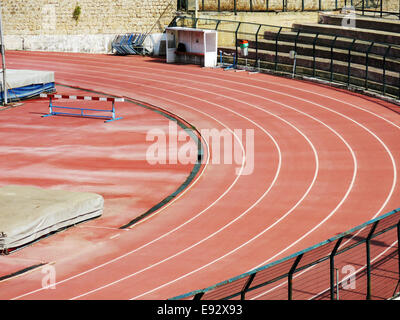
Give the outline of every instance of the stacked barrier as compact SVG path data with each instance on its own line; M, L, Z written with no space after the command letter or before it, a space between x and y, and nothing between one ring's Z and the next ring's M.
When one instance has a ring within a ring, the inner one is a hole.
M143 55L149 52L147 50L144 46L144 42L148 34L137 33L133 33L129 34L120 35L116 36L112 43L112 47L114 51L115 51L117 55Z

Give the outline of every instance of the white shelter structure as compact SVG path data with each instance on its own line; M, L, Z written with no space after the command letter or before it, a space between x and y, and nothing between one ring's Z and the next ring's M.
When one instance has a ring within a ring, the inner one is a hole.
M217 46L218 36L217 31L183 27L166 27L166 53L167 63L190 63L199 64L204 67L216 67L217 63Z

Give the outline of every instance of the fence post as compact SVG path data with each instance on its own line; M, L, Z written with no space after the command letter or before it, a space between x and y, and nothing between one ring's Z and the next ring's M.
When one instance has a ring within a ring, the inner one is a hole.
M386 57L391 48L391 45L388 45L388 46L383 57L383 64L382 69L383 67L383 74L382 72L383 77L382 82L383 82L383 86L382 91L384 96L386 93Z
M218 12L222 11L221 10L221 5L220 0L218 0Z
M237 15L237 0L234 0L234 14Z
M393 296L395 296L396 292L400 285L400 220L397 224L397 238L398 256L398 267L399 279L395 289L393 293Z
M280 27L278 32L276 36L275 43L275 71L277 71L278 57L278 46L279 36L283 27Z
M300 254L296 259L290 270L288 274L288 300L292 300L292 281L293 275L300 261L303 256L303 254Z
M238 26L235 32L235 48L236 62L237 64L238 58L238 31L241 25L241 21L240 23L239 21Z
M366 55L366 65L365 74L366 72L365 77L365 88L368 89L368 75L369 59L369 54L374 44L374 42L371 42L371 43L367 50Z
M336 43L337 38L338 36L336 35L333 40L331 44L331 51L330 72L330 81L333 82L333 49Z
M400 286L400 219L396 226L397 228L397 245L398 265L398 280L397 284L393 293L393 298L397 293L397 291Z
M335 275L334 270L335 270L334 263L334 258L341 243L343 239L343 237L338 239L330 255L330 296L331 300L334 300L335 283L334 282Z
M215 26L215 31L217 31L220 23L221 21L222 20L217 20L216 27Z
M351 52L356 40L355 38L354 38L349 48L348 53L348 80L347 87L351 86L350 85L351 69Z
M203 298L204 292L199 292L201 293L197 293L194 297L194 298L192 299L196 301L201 300L202 296Z
M253 4L252 0L250 0L250 12L253 12Z
M400 100L400 71L398 74L398 97Z
M243 288L241 292L241 300L245 300L245 295L249 288L256 275L256 273L254 273L250 275L248 280Z
M380 221L376 221L373 225L366 239L366 249L367 269L367 292L366 299L369 300L371 299L371 266L370 247L370 241L372 237L379 222Z
M318 38L319 34L320 33L316 33L315 38L313 40L313 75L315 78L316 74L316 42Z
M258 35L261 28L261 24L260 24L255 35L256 43L256 63L257 65L258 57Z

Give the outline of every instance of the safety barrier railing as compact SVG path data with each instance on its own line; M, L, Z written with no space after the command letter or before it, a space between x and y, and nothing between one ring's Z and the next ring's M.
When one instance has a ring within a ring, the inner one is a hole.
M282 259L207 288L190 292L170 299L171 300L291 300L330 300L389 299L399 294L400 286L400 251L399 247L400 235L400 208L390 212L309 248Z
M169 25L215 30L219 31L218 42L219 50L235 53L237 65L248 63L253 66L270 71L299 76L318 79L373 92L396 100L400 99L400 45L385 42L362 39L359 34L355 37L317 32L310 30L237 21L179 16ZM240 58L239 42L243 39L248 40L249 46L247 59ZM296 51L296 65L294 69L294 59L289 56L290 51Z
M353 6L356 10L358 14L368 16L372 16L384 18L384 17L395 18L400 19L400 4L398 1L382 0L345 0L345 6Z
M251 0L232 0L228 1L220 0L198 0L198 9L201 11L229 11L237 13L243 11L247 12L278 11L286 12L289 11L313 11L332 10L336 10L342 7L345 0L325 1L327 0L267 0L263 1ZM186 10L190 9L189 0L180 0L178 3L178 10L186 11Z
M392 16L396 16L400 18L399 3L392 0L336 0L332 1L322 0L267 0L263 1L249 0L232 0L228 1L220 0L198 0L198 7L199 11L211 11L218 12L227 11L236 13L241 12L266 12L279 11L283 12L298 11L304 12L309 11L326 11L339 10L345 7L354 7L358 12L358 14L367 15L372 13L381 17ZM185 11L191 9L188 0L178 0L177 6L178 10Z

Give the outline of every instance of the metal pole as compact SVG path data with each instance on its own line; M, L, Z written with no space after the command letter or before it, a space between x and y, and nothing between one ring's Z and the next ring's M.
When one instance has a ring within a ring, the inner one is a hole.
M365 87L368 91L368 75L369 59L369 54L374 44L374 42L372 42L368 48L368 49L366 53L366 61L365 78Z
M198 14L198 0L195 0L195 28L197 28Z
M383 57L383 74L382 72L383 77L382 82L383 82L383 86L382 91L383 89L383 95L387 94L386 93L386 57L391 48L391 46L390 44L387 48Z
M331 53L330 70L330 81L333 82L333 49L336 43L337 37L338 37L337 34L334 38L333 42L331 44Z
M303 256L303 254L300 254L296 259L290 270L288 274L288 299L290 302L293 298L293 282L292 284L293 275L300 261Z
M348 50L348 70L347 70L348 72L347 87L351 86L350 85L351 69L351 52L354 45L356 41L356 39L354 38Z
M296 70L296 63L297 53L298 52L294 51L294 60L292 72L292 78L294 78Z
M256 43L256 61L260 60L258 58L258 35L261 28L261 26L260 24L255 35Z
M339 300L339 269L336 269L336 300Z
M372 237L379 222L380 221L378 221L374 223L366 239L366 248L367 276L367 287L366 300L370 300L371 298L371 266L370 247L370 241Z
M235 32L235 56L238 57L238 32L241 25L241 22L239 22L237 28Z
M245 300L245 295L250 286L256 275L256 273L253 273L249 278L242 290L241 293L241 300Z
M336 269L334 266L334 258L341 243L343 239L343 237L341 238L339 238L335 245L335 246L330 255L330 296L331 300L334 300L334 270ZM337 298L338 296L338 285L337 287Z
M1 48L2 62L3 82L3 88L4 105L7 105L8 100L7 97L7 90L6 71L5 55L4 38L3 34L2 17L2 8L0 3L0 30Z
M397 248L398 262L398 269L399 279L395 289L393 293L393 297L397 292L398 287L399 289L400 283L400 220L397 224L397 244L398 250Z
M274 56L275 62L275 71L277 71L278 59L278 46L279 36L283 27L280 27L278 33L276 34L275 45L275 58Z

